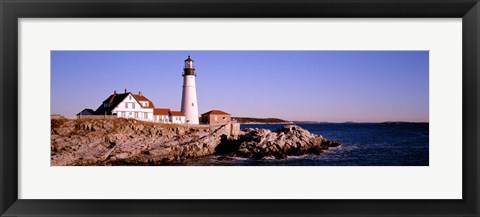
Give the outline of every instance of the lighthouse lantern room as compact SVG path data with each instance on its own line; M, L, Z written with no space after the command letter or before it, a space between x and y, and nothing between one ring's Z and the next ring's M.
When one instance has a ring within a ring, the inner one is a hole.
M188 57L185 61L184 68L184 74L182 75L195 75L194 61L190 58L190 57L189 55Z

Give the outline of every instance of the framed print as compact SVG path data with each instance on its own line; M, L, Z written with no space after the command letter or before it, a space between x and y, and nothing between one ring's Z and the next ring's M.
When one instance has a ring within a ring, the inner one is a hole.
M234 216L289 215L293 216L386 215L409 216L478 216L478 43L479 1L321 1L161 1L39 1L2 1L2 41L0 109L1 197L0 209L2 216L55 215L109 215Z

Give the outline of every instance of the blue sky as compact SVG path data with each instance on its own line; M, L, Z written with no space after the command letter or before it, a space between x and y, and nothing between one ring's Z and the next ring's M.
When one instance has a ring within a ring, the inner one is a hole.
M348 121L364 122L405 121L429 122L429 51L51 51L51 112L71 117L86 107L95 109L115 90L122 93L125 88L134 93L140 91L154 103L156 107L180 110L181 101L183 61L190 55L195 62L198 104L200 114L216 108L225 111L235 116L250 117L275 117L288 120L341 122Z

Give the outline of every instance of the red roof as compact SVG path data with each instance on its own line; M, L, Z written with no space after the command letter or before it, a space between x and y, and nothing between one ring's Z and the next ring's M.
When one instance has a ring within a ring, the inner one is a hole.
M170 115L173 116L185 116L182 112L178 111L170 111Z
M142 107L147 108L154 108L154 106L153 102L149 100L149 99L142 95L136 94L132 94L137 100L138 101L146 101L150 102L148 104L148 106L143 106L142 104Z
M95 112L96 115L111 115L114 108L127 97L129 93L126 93L120 94L115 93L111 95L105 100L103 102L97 109ZM105 102L111 104L107 107L104 106Z
M162 108L154 108L154 115L169 115L170 109Z
M224 112L220 110L212 110L210 111L203 114L202 113L202 117L204 115L212 115L210 114L219 115L231 115L228 113Z
M104 103L120 103L128 94L124 93L126 94L119 94L115 93L111 95L107 98L107 99L102 102Z

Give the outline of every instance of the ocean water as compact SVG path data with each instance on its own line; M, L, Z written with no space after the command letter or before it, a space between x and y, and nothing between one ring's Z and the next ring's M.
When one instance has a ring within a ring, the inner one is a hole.
M286 159L278 160L274 159L256 160L241 158L236 158L217 156L213 156L196 160L191 162L187 162L188 165L207 165L242 166L429 166L429 123L401 123L397 124L367 123L327 123L323 124L296 124L313 133L324 136L325 138L338 141L342 146L330 149L321 155L291 156ZM282 124L253 124L255 125L242 124L240 129L251 128L265 128L273 131L284 125Z

